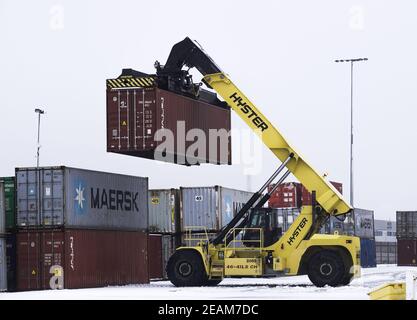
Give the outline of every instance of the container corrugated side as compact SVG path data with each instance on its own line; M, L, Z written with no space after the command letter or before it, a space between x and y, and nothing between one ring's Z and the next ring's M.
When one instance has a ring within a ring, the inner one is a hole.
M176 241L175 236L171 235L163 235L162 238L162 258L163 278L167 280L167 275L166 268L168 261L171 256L175 251L177 247L176 245Z
M204 133L206 137L202 141L208 146L209 133L210 129L230 131L231 125L231 119L230 108L224 108L160 89L152 87L151 88L129 89L118 90L114 89L107 90L107 151L145 158L154 159L183 164L211 163L224 164L231 164L231 141L230 136L222 141L222 147L225 151L224 158L219 152L215 155L211 154L209 147L207 147L205 154L200 156L186 152L193 142L185 139L185 135L192 129L197 129ZM162 128L173 134L173 148L165 150L167 155L163 157L157 147L161 144L162 140L155 139L155 132ZM184 134L184 148L180 149L178 141ZM180 121L184 122L184 133L177 126ZM220 150L220 144L217 144L217 151Z
M149 205L149 232L158 233L174 233L180 230L179 223L179 210L180 206L179 201L179 190L175 189L161 189L157 190L149 190L148 196L149 200L148 207Z
M16 233L14 232L6 235L6 248L7 270L7 281L8 291L15 291L16 289L17 269L16 242Z
M83 228L125 230L135 230L148 229L148 204L147 200L148 178L137 177L65 167L42 167L38 172L36 168L16 168L17 197L17 227L53 227L62 226L74 228Z
M398 266L417 266L417 239L398 239L397 244L397 252L398 260L397 262Z
M0 291L6 291L8 287L7 286L7 268L6 249L6 239L1 237L0 238Z
M220 194L217 196L221 199L219 212L220 214L220 228L228 224L244 205L253 195L254 193L241 190L234 189L223 187L218 188Z
M4 182L5 204L6 227L6 231L10 231L14 230L16 226L15 217L15 177L1 177L0 180Z
M216 187L190 187L188 188L180 187L181 199L181 221L182 231L184 231L186 227L203 227L209 230L213 230L215 231L219 229L219 217L218 195Z
M149 234L148 252L149 274L150 279L163 279L163 266L162 243L162 234Z
M3 181L0 181L0 236L4 235L6 232L6 217L5 202L5 198L4 185Z
M279 186L277 188L271 195L270 199L268 201L269 207L273 208L296 207L301 207L302 193L302 187L300 183L294 182L286 182L288 183L283 183ZM272 184L267 188L269 192L276 184Z
M375 240L372 239L362 238L360 240L361 249L360 247L360 255L361 267L367 268L370 267L376 267L376 255Z
M64 288L77 288L100 287L112 285L121 285L145 283L149 283L149 276L147 256L148 236L145 232L133 231L87 230L66 229L68 230L36 230L20 231L17 236L17 263L18 267L17 286L18 290L38 290L51 288L50 282L57 274L55 266L63 268L57 275L64 275Z
M354 235L361 238L366 238L373 239L374 237L374 211L370 210L355 208L354 211L353 215L354 219Z
M417 239L417 211L397 211L396 216L397 238L402 239Z

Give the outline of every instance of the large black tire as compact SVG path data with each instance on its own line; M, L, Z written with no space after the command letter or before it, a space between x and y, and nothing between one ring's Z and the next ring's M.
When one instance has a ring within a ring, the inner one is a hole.
M216 286L221 283L223 279L208 279L205 284L205 286Z
M167 264L167 268L166 269L168 278L174 285L178 287L197 286L201 286L206 285L207 281L207 275L202 261L200 256L198 252L190 250L178 250L171 256Z
M335 252L328 250L322 250L322 251L315 253L310 259L308 263L308 276L310 280L315 286L319 287L323 287L327 285L334 287L342 285L342 281L345 275L345 268L342 257Z

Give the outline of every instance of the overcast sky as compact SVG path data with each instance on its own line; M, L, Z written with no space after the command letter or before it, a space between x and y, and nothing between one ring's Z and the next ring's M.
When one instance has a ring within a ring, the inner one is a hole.
M0 111L1 144L0 176L13 175L15 166L34 166L36 162L36 118L34 108L40 106L48 113L42 118L41 139L41 165L63 165L149 177L151 188L216 185L246 188L247 182L242 163L229 166L205 165L191 168L132 157L106 153L105 79L118 76L124 66L153 74L155 60L165 62L172 46L186 36L196 39L230 77L320 173L328 172L330 179L343 182L347 199L349 189L350 69L348 64L335 64L337 58L368 57L369 61L356 65L354 74L355 178L355 206L374 210L377 218L394 218L396 210L417 210L416 195L417 131L415 127L417 100L417 3L412 1L251 1L186 1L0 1ZM251 178L252 189L260 186L279 164L268 148L262 147L261 170ZM243 122L233 113L232 128L245 128Z

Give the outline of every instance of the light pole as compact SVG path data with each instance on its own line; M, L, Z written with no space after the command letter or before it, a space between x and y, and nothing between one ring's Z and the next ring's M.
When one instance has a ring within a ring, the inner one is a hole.
M44 110L37 108L34 110L36 111L34 112L38 114L38 124L37 141L37 168L39 168L39 161L40 143L40 123L41 115L45 113Z
M350 148L350 202L352 207L354 206L353 175L353 66L355 62L367 61L369 59L367 58L356 58L354 59L341 59L335 60L336 63L349 62L351 67L350 78L350 124L351 128L350 133L351 137Z
M42 221L40 217L41 210L40 207L41 203L40 198L41 193L40 180L39 160L40 142L40 121L41 115L45 113L43 109L36 108L34 112L38 114L38 123L37 144L37 165L36 169L37 183L37 195L36 193L37 204L36 209L37 207L37 222L39 223Z

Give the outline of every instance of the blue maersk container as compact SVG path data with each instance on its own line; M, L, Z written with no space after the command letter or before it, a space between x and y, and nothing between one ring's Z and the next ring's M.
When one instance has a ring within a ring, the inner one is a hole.
M360 247L361 253L360 257L361 261L361 267L368 268L372 267L376 267L376 249L375 240L373 239L361 238L360 241L361 249Z

